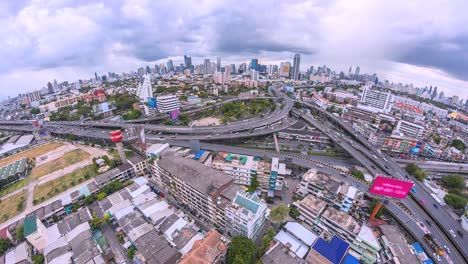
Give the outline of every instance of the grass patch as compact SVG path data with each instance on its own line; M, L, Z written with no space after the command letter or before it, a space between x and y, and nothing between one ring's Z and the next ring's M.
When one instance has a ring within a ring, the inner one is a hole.
M30 179L30 175L27 175L24 179L8 185L0 190L0 197L15 191L24 187L29 183Z
M0 205L0 222L3 222L17 215L23 211L25 206L26 198L26 190L23 191L17 194L11 196L3 200L1 200Z
M34 180L48 174L70 166L74 164L89 158L91 155L85 151L79 149L75 149L65 154L59 158L47 162L43 164L32 169L31 175Z
M36 185L34 192L34 200L41 202L57 195L81 183L86 180L96 176L97 174L94 169L93 164L87 166L65 175L59 178L40 185Z
M50 143L42 145L36 148L32 149L22 152L16 154L8 157L4 159L0 160L0 167L6 165L22 158L25 158L32 159L56 149L63 145L63 143L57 142L52 142L54 143Z

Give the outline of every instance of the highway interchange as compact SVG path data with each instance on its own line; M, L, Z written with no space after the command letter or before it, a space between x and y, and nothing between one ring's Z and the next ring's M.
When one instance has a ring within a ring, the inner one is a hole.
M271 134L291 126L296 121L288 117L290 113L297 118L301 118L331 138L333 142L347 152L371 173L375 175L385 175L404 180L412 180L397 163L374 148L363 138L354 132L350 126L337 117L314 105L299 101L293 101L285 94L280 91L280 85L273 85L273 95L277 97L280 103L273 113L263 118L255 118L239 122L233 122L223 126L201 127L184 127L157 125L144 125L146 131L154 134L147 135L149 141L155 142L170 141L176 145L187 144L187 140L193 139L206 140L210 141L253 137ZM450 230L465 232L461 227L459 223L446 212L445 208L432 206L437 203L427 191L421 182L414 180L417 193L400 202L392 201L385 205L388 211L406 227L418 240L431 255L432 251L423 237L427 228L440 246L447 245L453 250L450 255L444 254L441 263L467 263L468 249L465 245L465 239L458 235L454 237L450 234ZM108 139L109 129L122 128L135 128L141 126L140 124L121 123L61 122L47 122L45 126L52 132L58 134L72 134L83 137ZM0 121L0 130L33 131L30 121ZM283 158L289 157L292 163L309 168L318 165L313 160L302 157L292 157L286 154L266 153ZM369 186L347 175L346 180L366 193ZM316 112L321 119L308 115L298 110L302 108L308 108ZM334 175L340 172L337 168L325 167L319 169ZM421 223L428 221L431 225L421 228ZM407 208L411 213L411 215L401 208L402 206ZM421 200L425 201L426 206L421 204ZM293 107L295 103L299 109ZM228 151L228 147L223 148Z

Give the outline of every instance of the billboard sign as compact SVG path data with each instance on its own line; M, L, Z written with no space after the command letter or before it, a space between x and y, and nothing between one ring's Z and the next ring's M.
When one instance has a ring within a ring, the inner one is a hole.
M387 134L391 134L394 128L394 123L392 121L386 120L381 120L380 124L379 125L379 131Z
M178 118L180 114L180 110L178 109L174 109L176 110L172 110L170 113L170 117L173 121L174 120Z
M147 103L149 107L154 109L155 108L157 107L156 98L150 97L147 98Z
M376 195L383 196L400 199L405 199L407 195L413 186L413 182L399 180L385 177L381 176L376 176L375 180L369 190L369 193Z

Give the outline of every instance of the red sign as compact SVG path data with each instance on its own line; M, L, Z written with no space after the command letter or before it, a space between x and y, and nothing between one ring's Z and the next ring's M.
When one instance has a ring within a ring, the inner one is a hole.
M121 142L123 138L122 134L120 130L114 130L109 133L110 135L111 141L115 143L120 142Z
M377 176L369 190L369 193L377 195L392 197L392 198L405 199L407 195L413 186L412 182L405 181L388 178L381 176Z

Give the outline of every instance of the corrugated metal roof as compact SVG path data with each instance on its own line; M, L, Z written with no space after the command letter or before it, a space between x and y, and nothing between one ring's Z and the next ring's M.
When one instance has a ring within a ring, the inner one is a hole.
M334 264L340 264L343 258L348 250L349 246L349 244L335 235L331 240L332 241L328 242L322 238L318 238L317 242L311 247Z
M24 237L26 237L31 234L35 232L37 229L36 215L31 215L25 219L23 224L24 228L24 232L23 233Z

